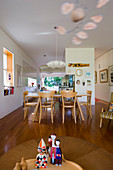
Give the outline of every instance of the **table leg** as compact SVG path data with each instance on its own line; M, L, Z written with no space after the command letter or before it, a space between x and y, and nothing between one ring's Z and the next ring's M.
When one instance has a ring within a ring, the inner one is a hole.
M84 118L81 107L80 106L78 98L76 98L77 103L79 108L82 119L84 122Z
M39 97L37 103L33 117L33 120L31 121L35 121L35 119L37 115L39 103Z

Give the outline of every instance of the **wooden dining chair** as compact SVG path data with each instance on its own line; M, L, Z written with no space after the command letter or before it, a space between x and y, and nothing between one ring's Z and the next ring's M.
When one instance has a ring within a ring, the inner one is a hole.
M64 123L65 112L65 108L71 108L72 110L72 115L74 119L75 123L76 123L75 107L76 101L76 96L77 92L75 92L67 90L63 90L61 91L62 101L62 123ZM71 100L68 100L69 99Z
M53 108L54 104L53 101L54 91L50 91L52 92L39 92L38 95L39 93L40 106L40 110L39 123L41 122L42 116L42 109L44 108L48 109L46 108L51 108L51 121L53 124ZM49 100L50 101L47 100L48 98Z
M113 91L111 94L111 99L107 110L105 112L105 110L103 107L101 112L100 115L100 129L102 126L102 122L103 118L110 119L108 120L113 120Z
M24 108L24 120L25 120L28 114L28 110L30 106L35 107L36 107L37 103L38 102L30 102L28 101L28 97L25 96L28 95L28 91L24 91L23 94Z
M87 112L88 115L88 111L92 120L91 106L91 102L92 92L93 91L87 90L87 94L90 96L87 96L87 101L83 102L81 102L79 101L80 106L86 106Z
M56 113L55 107L56 101L56 100L53 96L53 109L54 107L53 111L54 109L54 116ZM48 103L51 102L51 97L50 99L46 99L46 100ZM55 90L51 90L49 91L53 93L53 95L55 94ZM46 109L46 114L47 112L47 107Z

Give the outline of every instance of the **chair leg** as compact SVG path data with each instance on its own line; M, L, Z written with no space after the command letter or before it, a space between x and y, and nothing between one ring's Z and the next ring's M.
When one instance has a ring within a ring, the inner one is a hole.
M55 104L55 98L54 100L54 105L53 103L54 113L54 117L56 115Z
M86 106L87 114L89 116L90 109L89 109L88 105L84 105Z
M27 110L25 106L24 108L24 121L26 118L26 114Z
M51 109L51 121L53 124L53 106Z
M24 112L24 121L28 115L28 107L23 108L25 109Z
M91 104L90 106L90 116L92 120L92 118L91 108Z
M73 114L75 123L76 125L76 119L75 110L75 106L73 109Z
M37 104L35 108L34 115L33 116L33 120L31 121L35 121L35 117L38 117L35 115L38 115L38 111L39 103L40 102L38 98Z
M36 106L34 109L34 113L36 118L36 121L38 121L38 111L36 110Z
M42 107L40 107L40 113L39 120L39 124L40 124L42 116Z
M65 114L64 116L65 112L64 114L65 111L63 106L63 108L62 112L63 110L62 115L62 122L64 125L64 118Z
M102 126L102 116L100 119L100 129Z

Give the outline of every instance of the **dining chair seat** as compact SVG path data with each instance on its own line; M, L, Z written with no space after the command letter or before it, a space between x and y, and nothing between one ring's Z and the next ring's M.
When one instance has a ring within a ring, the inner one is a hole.
M29 102L24 104L26 105L24 106L33 106L37 105L37 102Z

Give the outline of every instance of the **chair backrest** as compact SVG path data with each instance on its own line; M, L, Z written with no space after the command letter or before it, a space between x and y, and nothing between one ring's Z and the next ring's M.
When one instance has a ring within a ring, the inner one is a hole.
M113 92L111 92L111 103L113 103Z
M28 96L28 91L24 91L23 94L23 98L24 106L25 108L25 102L26 104L25 97L27 94ZM28 103L28 99L27 97L27 101Z
M88 103L92 104L91 103L92 91L88 90L87 89L87 94L91 95L89 96L87 96L87 103Z
M73 90L61 90L61 94L63 92L73 92Z
M68 90L62 90L61 93L63 106L64 104L65 98L73 98L74 100L74 106L76 101L76 99L75 101L77 92L69 91L70 90L66 91Z
M41 92L37 93L39 94L40 106L42 103L42 98L47 99L47 98L51 98L51 106L53 102L53 97L55 93L55 91L51 91L49 92Z

